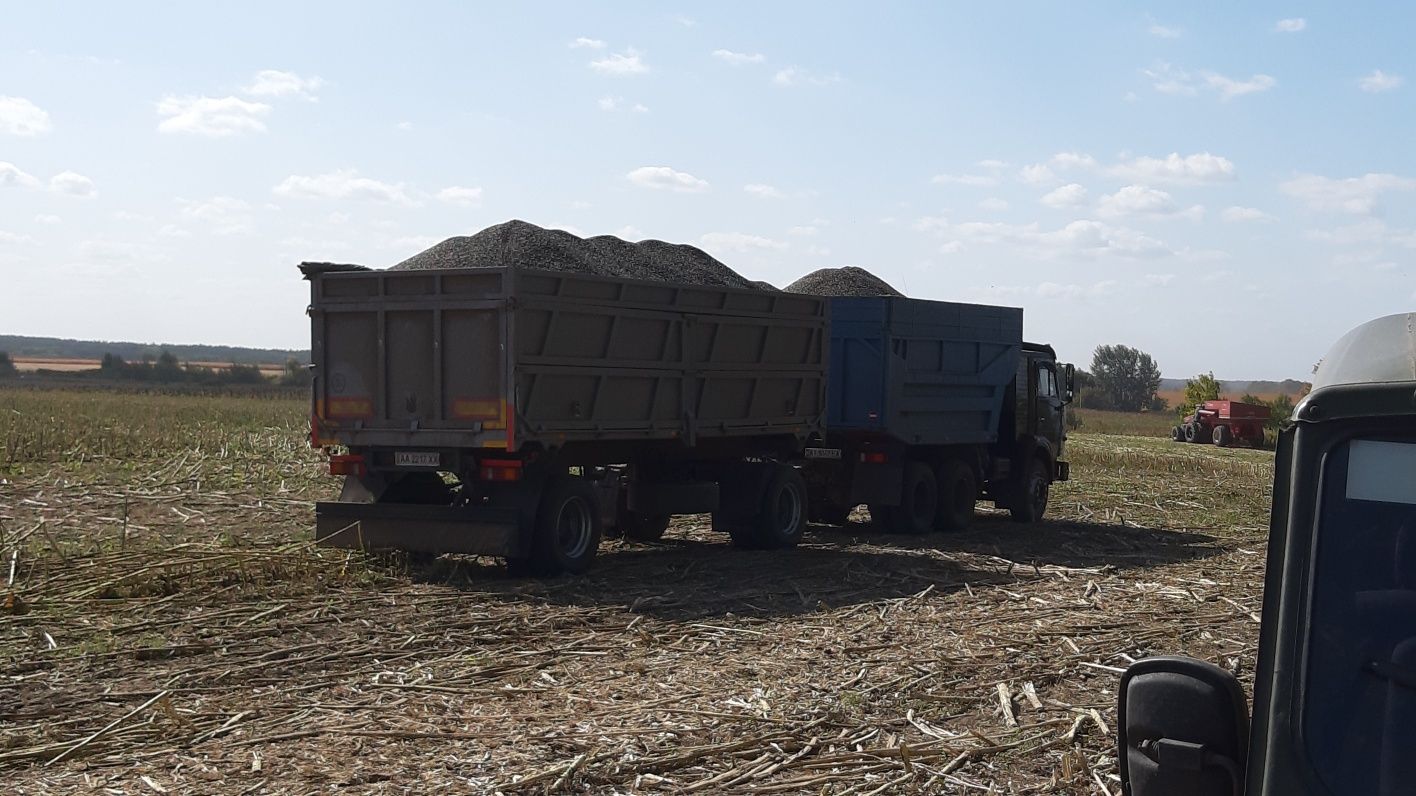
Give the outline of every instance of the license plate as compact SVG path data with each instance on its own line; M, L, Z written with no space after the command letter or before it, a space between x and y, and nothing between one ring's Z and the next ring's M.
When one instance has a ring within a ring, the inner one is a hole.
M397 451L394 456L395 466L422 467L438 467L440 463L440 454L436 452L415 452Z
M807 447L804 452L807 459L819 459L838 460L842 458L842 449Z

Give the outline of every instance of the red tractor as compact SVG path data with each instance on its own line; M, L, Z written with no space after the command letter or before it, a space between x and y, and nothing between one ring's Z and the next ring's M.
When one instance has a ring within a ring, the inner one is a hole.
M1270 409L1265 406L1227 400L1208 400L1197 406L1194 412L1183 419L1181 424L1173 427L1172 438L1176 441L1199 443L1211 442L1222 448L1240 439L1255 448L1263 447L1265 426L1270 417Z

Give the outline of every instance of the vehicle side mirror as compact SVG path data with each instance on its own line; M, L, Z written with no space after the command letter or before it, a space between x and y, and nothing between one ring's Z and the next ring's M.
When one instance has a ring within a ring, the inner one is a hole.
M1191 658L1158 656L1137 661L1124 672L1119 688L1118 733L1118 759L1124 792L1130 796L1240 796L1243 791L1249 728L1246 698L1237 679L1230 673L1211 664Z
M1070 403L1074 400L1075 392L1075 368L1073 364L1067 363L1064 367L1064 403Z

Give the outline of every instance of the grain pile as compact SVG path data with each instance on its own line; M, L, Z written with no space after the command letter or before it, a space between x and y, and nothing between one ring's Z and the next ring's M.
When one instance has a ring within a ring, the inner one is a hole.
M393 266L389 270L508 267L559 271L687 284L745 288L754 288L755 284L705 252L693 246L650 240L633 243L608 235L583 238L561 230L546 229L519 219L486 228L473 235L449 238L416 255Z
M900 297L905 296L883 280L866 270L856 266L845 266L838 268L823 268L809 274L783 288L786 292L823 296L856 297L877 296Z

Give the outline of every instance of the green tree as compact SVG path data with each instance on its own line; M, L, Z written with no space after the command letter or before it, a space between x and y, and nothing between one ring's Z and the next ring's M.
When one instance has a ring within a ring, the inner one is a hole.
M0 351L0 377L7 377L16 375L18 371L7 351Z
M1178 408L1179 415L1183 417L1193 412L1196 406L1207 400L1217 400L1221 398L1220 383L1211 372L1204 374L1200 374L1186 382L1184 400Z
M1097 408L1134 412L1142 411L1151 405L1161 379L1160 369L1151 356L1137 349L1122 345L1102 345L1095 349L1090 370L1090 383L1100 404Z
M282 373L278 380L279 384L283 386L301 386L310 384L312 377L312 371L298 360L293 358L288 358L284 365Z
M1267 404L1272 412L1266 427L1275 431L1288 427L1292 423L1291 418L1295 405L1291 397L1286 394L1280 394Z

